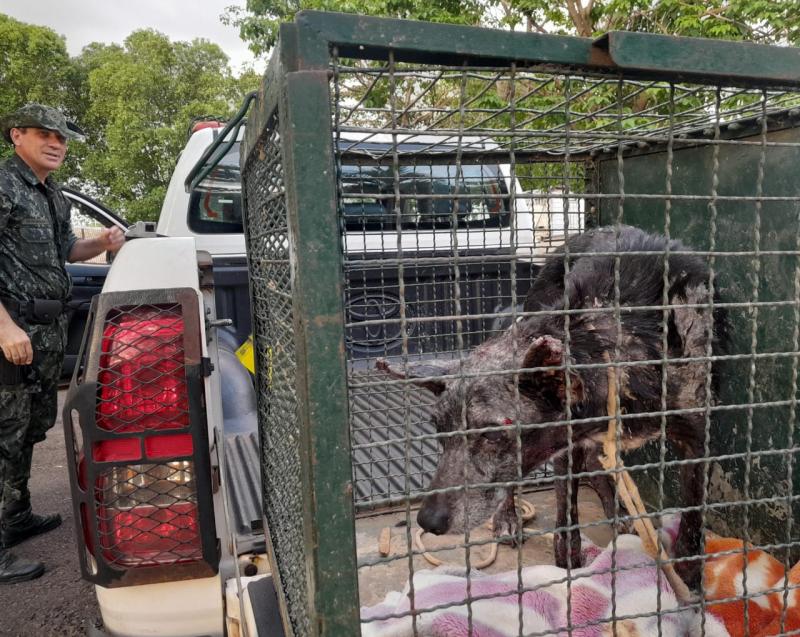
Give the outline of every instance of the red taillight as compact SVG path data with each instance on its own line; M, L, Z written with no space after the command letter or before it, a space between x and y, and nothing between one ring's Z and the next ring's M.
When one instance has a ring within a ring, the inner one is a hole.
M207 128L211 128L215 129L222 128L225 124L219 121L202 121L194 124L191 131L193 133Z
M93 442L92 461L98 468L95 481L95 504L98 522L99 548L105 561L119 567L160 566L202 559L202 544L198 526L197 492L190 421L184 340L185 326L180 306L147 305L123 309L106 317L97 380L96 426L111 436ZM103 468L101 463L113 463L111 467Z
M183 428L189 425L188 399L186 386L183 341L184 323L178 308L174 310L155 308L149 306L121 313L113 320L109 321L104 329L98 377L99 395L97 414L97 426L101 429L118 433L130 433L157 430Z
M98 529L100 536L100 546L106 561L121 567L152 566L179 563L202 559L202 547L198 519L193 461L177 461L160 464L129 465L110 469L97 481L98 517Z

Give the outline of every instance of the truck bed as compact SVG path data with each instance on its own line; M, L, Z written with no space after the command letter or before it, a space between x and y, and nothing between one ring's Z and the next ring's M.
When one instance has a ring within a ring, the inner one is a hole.
M433 396L427 392L402 390L395 384L387 383L376 386L372 383L386 381L388 376L376 370L352 372L350 376L350 408L356 510L389 505L394 499L403 498L407 487L412 495L426 486L435 470L438 457L438 446L435 440L417 438L435 432L430 420ZM229 433L225 438L225 459L231 523L236 532L237 548L241 552L263 548L263 531L259 445L258 433Z
M431 417L436 398L429 392L412 386L394 383L385 372L373 369L350 370L348 378L354 493L354 501L357 515L390 508L411 499L427 487L435 471L439 455L438 441L432 436L436 433ZM232 522L237 534L237 544L240 552L263 541L263 529L258 434L254 433L226 435L225 453L230 497ZM532 479L544 479L547 471L533 474Z

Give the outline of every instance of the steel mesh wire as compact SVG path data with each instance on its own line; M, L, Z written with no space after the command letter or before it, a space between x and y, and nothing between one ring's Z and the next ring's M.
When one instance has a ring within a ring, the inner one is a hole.
M297 361L295 355L288 217L283 179L281 141L274 125L266 129L244 171L247 203L246 236L251 281L254 342L257 370L256 382L260 431L264 513L275 560L275 566L288 611L290 624L295 635L309 635L308 592L303 526L303 491L299 448L300 440L296 386Z
M98 475L95 497L98 514L99 543L107 563L118 568L144 567L198 560L202 558L201 538L197 523L197 489L194 479L194 463L189 460L156 464L150 463L107 469Z
M650 503L652 519L681 510L677 473L701 466L702 516L711 528L776 554L789 565L800 549L791 521L796 510L793 480L797 347L798 187L781 174L799 147L797 93L632 80L507 68L483 69L397 64L390 57L388 62L333 60L334 130L340 186L345 297L354 471L357 481L375 480L371 450L401 463L404 444L409 484L404 496L416 501L420 495L417 445L465 435L456 431L433 432L424 423L436 399L410 385L370 370L378 357L409 361L458 358L520 318L537 316L518 307L544 258L562 245L565 237L593 226L632 224L686 243L709 267L709 288L720 291L684 308L726 312L731 345L684 360L667 359L668 315L676 306L664 296L640 309L620 303L620 253L612 248L614 300L607 309L618 327L631 312L653 310L664 316L657 338L662 350L653 360L626 361L621 341L611 347L612 364L628 375L653 365L662 369L658 407L648 411L658 421L654 446L623 458ZM452 165L458 175L488 163L503 165L519 186L501 192L516 217L528 212L534 218L528 237L493 227L484 219L468 228L488 196L449 176L439 194L430 188L435 166ZM704 366L704 391L697 407L678 409L669 406L670 371L692 364ZM665 441L674 417L700 417L704 450L699 458L681 458ZM455 493L478 487L529 488L536 480L519 472L515 479L477 482L427 490L427 494ZM546 532L583 531L597 524L568 519L566 527L519 531L526 540ZM407 560L409 580L423 565L409 540L407 549L382 561ZM357 490L356 503L377 496L379 504L399 503L386 485L370 492ZM474 631L472 603L482 600L467 576L466 602L467 632ZM564 425L561 421L517 425L517 448L526 432ZM747 574L742 574L740 599L764 600L769 590L748 591ZM565 481L605 474L569 465ZM658 635L671 612L658 597L655 613ZM440 226L424 224L440 201L445 210ZM583 427L591 420L579 411L567 418L569 428ZM486 544L467 533L455 543L473 548ZM568 633L607 622L608 618L564 627ZM786 577L773 588L787 599L792 586ZM583 310L567 308L546 313L578 318ZM618 612L612 602L611 615L619 620L637 618L637 613ZM663 253L664 281L670 279L670 251ZM722 364L718 387L713 386L710 370ZM617 414L623 423L636 417L622 412L618 395ZM520 576L513 596L528 593ZM567 364L567 371L580 372L593 366ZM491 433L500 427L474 427L475 434ZM617 503L616 521L631 520ZM412 586L410 614L417 623ZM622 567L612 563L612 582ZM468 210L460 227L460 205ZM398 407L392 396L411 403ZM569 586L575 574L567 568ZM520 601L519 634L523 633Z

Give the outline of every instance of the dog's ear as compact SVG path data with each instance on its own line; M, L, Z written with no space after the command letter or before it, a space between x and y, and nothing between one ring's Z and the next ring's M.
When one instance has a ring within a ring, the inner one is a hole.
M557 369L564 363L564 345L558 338L548 335L544 335L533 339L525 355L522 367L526 369L545 367L551 367L555 369L524 372L520 374L519 388L522 393L532 398L544 399L553 402L563 403L566 399L566 376L563 369ZM570 370L570 396L572 405L584 400L583 384L580 376L576 371Z
M394 378L411 380L415 384L428 390L437 395L443 393L446 387L446 380L439 377L456 373L458 368L458 361L451 361L442 363L432 362L410 362L406 365L390 363L386 359L378 358L376 362L376 368L384 371Z

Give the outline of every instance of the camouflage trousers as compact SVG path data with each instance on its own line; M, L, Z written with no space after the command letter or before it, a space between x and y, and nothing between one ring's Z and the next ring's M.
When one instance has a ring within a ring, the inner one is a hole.
M35 351L30 373L30 379L27 383L15 385L0 385L0 500L6 513L19 511L30 506L30 493L28 487L34 443L45 440L47 431L53 427L57 414L57 388L63 361L63 351Z

